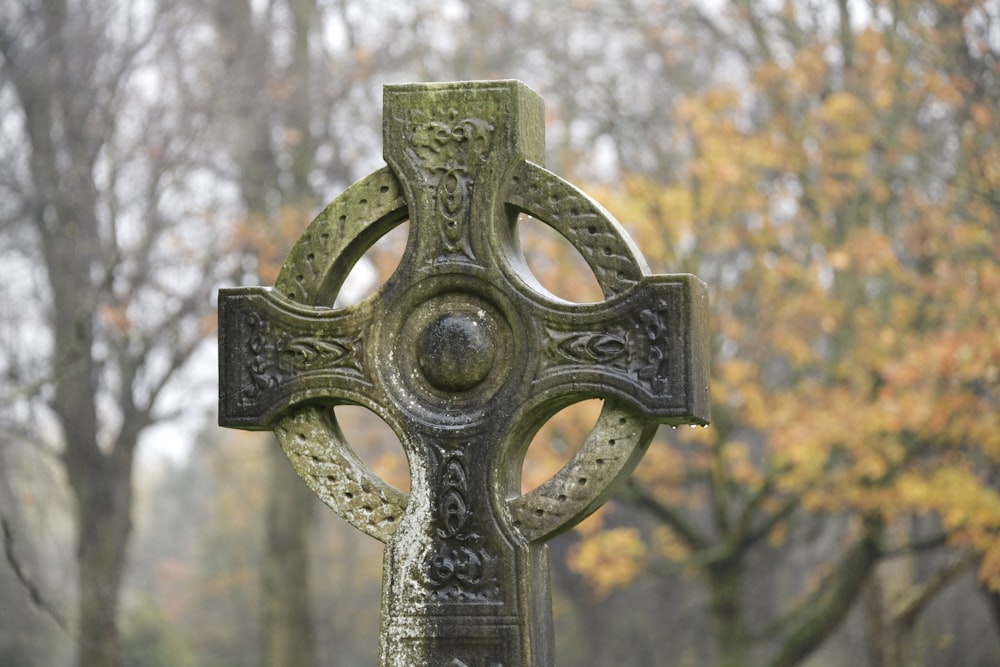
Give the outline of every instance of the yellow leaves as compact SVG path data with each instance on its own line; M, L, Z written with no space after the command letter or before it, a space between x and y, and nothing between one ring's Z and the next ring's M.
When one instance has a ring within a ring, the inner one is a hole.
M889 471L889 461L883 456L881 451L871 448L861 450L854 462L853 471L860 480L867 482L877 482L885 478Z
M887 88L879 88L875 90L873 102L877 111L882 112L886 112L896 103L897 99L893 92Z
M813 122L821 151L820 165L823 177L820 183L821 191L833 206L840 206L863 186L860 181L868 174L867 156L872 147L870 112L863 101L852 93L838 92L828 96L816 111Z
M723 86L710 89L700 96L694 96L684 99L677 105L674 115L676 121L699 135L707 135L714 128L719 129L717 122L721 119L731 127L731 112L739 106L741 95L736 88Z
M913 472L902 477L898 485L900 499L918 511L938 513L948 530L957 539L981 548L1000 538L1000 495L992 488L986 484L963 463L943 465L924 476Z
M648 484L667 487L680 488L683 484L687 471L686 463L678 451L673 447L661 442L654 442L643 457L642 465L634 473L637 478Z
M758 384L760 380L759 373L759 367L748 359L736 358L719 364L718 371L721 380L727 386L735 389Z
M831 267L839 271L843 271L849 268L851 261L851 255L844 250L837 249L830 253L829 258L829 262Z
M722 462L730 482L744 488L755 489L763 483L763 474L755 464L751 456L751 449L747 443L737 440L728 442L721 452Z
M638 530L630 526L606 530L596 534L574 545L570 550L568 557L568 564L571 570L583 576L594 588L597 595L603 597L616 588L629 585L642 569L647 557L647 549Z
M533 489L547 480L562 467L577 452L598 419L603 403L598 400L586 400L568 406L549 419L539 430L532 439L523 463L521 484L523 493Z
M788 527L786 522L782 521L774 527L768 535L768 544L773 548L779 548L784 546L788 532Z
M674 109L674 121L684 130L677 143L690 145L690 156L685 166L685 176L682 180L685 197L678 197L677 201L686 201L690 207L690 218L695 222L721 220L729 221L754 214L765 220L769 213L769 198L758 189L760 174L765 171L793 171L796 165L796 153L788 149L788 141L784 132L752 133L746 130L747 101L743 98L746 92L722 85L686 99Z
M632 175L626 177L622 189L613 189L599 186L588 190L592 195L612 212L617 219L621 220L643 251L648 260L663 266L665 270L676 270L678 261L691 254L693 248L692 241L698 241L698 236L694 234L692 224L693 207L692 194L688 188L677 186L666 187L642 176Z
M656 554L668 560L676 562L682 562L691 556L691 550L683 541L679 539L674 531L668 527L661 525L654 529L653 536L653 549Z
M558 297L579 303L602 301L602 292L600 286L579 250L557 231L549 225L530 216L522 214L518 222L518 232L528 265L533 275L542 286ZM573 280L567 280L568 275L574 276Z
M966 85L958 79L939 72L936 72L929 75L927 83L927 92L940 102L950 106L957 106L962 104L963 100L962 88Z
M928 479L916 474L909 473L901 476L895 485L898 496L902 504L913 509L918 513L928 513L931 509L931 499L933 495L933 489Z
M1000 548L989 544L1000 531L1000 502L971 461L987 468L1000 466L1000 309L1000 230L987 195L1000 183L1000 153L990 141L998 120L996 109L967 100L968 83L935 64L940 53L922 53L914 61L909 45L873 28L859 31L851 80L829 76L824 43L797 49L785 59L756 67L745 90L724 86L692 94L674 109L676 147L686 160L665 185L650 177L628 177L624 188L606 193L634 228L644 250L658 248L674 261L681 246L694 248L684 260L710 284L715 349L712 389L719 428L671 434L668 445L654 448L639 470L660 501L688 510L726 484L736 498L760 488L764 474L776 475L774 497L797 500L806 511L863 513L885 517L934 512L957 539L985 552L984 574L1000 588ZM675 561L689 557L667 530L654 536L649 550ZM941 146L955 147L942 164ZM597 544L589 547L592 559L603 553ZM940 114L941 127L927 122Z
M830 442L825 442L824 434L815 432L811 426L797 421L770 432L770 442L775 466L785 471L778 482L778 489L785 493L806 494L817 488L821 487L831 452Z
M801 495L805 504L812 510L838 511L849 508L868 510L881 502L875 491L907 457L907 451L899 441L895 431L894 417L881 403L875 403L847 387L824 387L820 385L803 385L784 396L776 413L781 418L769 429L768 438L774 466L785 471L778 481L778 488L785 493Z
M376 475L396 488L407 494L410 490L410 486L409 471L406 463L406 459L393 452L388 452L377 455L371 466Z
M824 45L818 43L808 47L802 48L796 52L788 66L783 66L773 61L767 63L757 68L754 75L757 83L788 102L817 95L826 80L828 65L824 57Z
M574 527L574 531L586 539L598 534L605 528L605 517L614 503L610 502L601 506L593 513Z
M914 472L902 476L896 485L899 499L902 505L916 512L935 513L941 518L952 544L967 546L983 554L980 570L980 579L987 587L1000 592L1000 494L977 475L963 461L953 464L941 466L924 475Z
M308 224L314 212L312 201L294 205L283 204L279 210L277 219L273 221L260 212L250 212L247 217L236 229L232 241L234 248L251 248L256 254L256 268L258 277L262 283L269 284L274 282L287 255L293 244Z
M898 269L898 261L890 239L885 233L866 227L864 228L854 228L850 232L843 248L834 253L850 258L848 261L853 270L868 276L878 276L886 272ZM836 268L846 269L846 266Z
M991 127L994 121L994 117L993 113L989 108L982 104L974 104L971 108L971 116L974 123L981 129L987 129Z
M758 366L745 359L737 358L718 362L717 377L713 387L714 391L720 394L716 402L728 404L732 409L737 410L741 420L753 426L763 428L769 423L769 409L766 403Z
M820 108L819 116L822 121L833 127L840 126L853 134L861 134L857 124L867 120L868 112L863 102L854 94L847 92L836 92L827 96Z
M742 416L745 423L749 426L756 428L765 428L769 422L769 408L766 394L764 388L758 384L745 387L741 393L743 400L743 407Z

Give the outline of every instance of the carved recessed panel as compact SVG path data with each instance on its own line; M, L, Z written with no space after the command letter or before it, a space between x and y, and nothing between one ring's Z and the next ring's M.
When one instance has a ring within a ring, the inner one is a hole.
M501 602L502 594L498 573L500 554L483 527L493 533L493 520L488 516L489 506L488 499L471 487L469 481L470 471L465 447L437 451L436 469L431 472L437 478L432 481L433 512L430 529L430 542L425 553L424 585L427 591L427 600L435 602Z

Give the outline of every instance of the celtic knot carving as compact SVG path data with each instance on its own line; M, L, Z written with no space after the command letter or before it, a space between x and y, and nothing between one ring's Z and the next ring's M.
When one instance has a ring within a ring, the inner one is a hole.
M654 393L660 394L665 393L669 390L668 383L669 374L667 349L668 343L667 313L669 306L664 300L658 300L653 308L644 309L640 312L639 317L644 335L641 338L645 361L637 370L637 375L639 379L649 382Z
M343 339L323 339L312 337L298 337L276 342L276 349L278 356L278 367L280 371L296 370L305 371L321 368L343 365L355 354L355 348L360 341Z
M667 322L669 318L669 303L659 299L652 307L639 310L624 325L612 326L602 331L585 331L569 332L557 330L550 327L546 329L549 340L546 358L549 366L565 364L599 365L629 374L647 384L653 394L666 394L669 389L669 334Z
M426 564L426 577L432 600L494 600L499 594L494 573L496 557L487 552L484 538L471 527L473 516L469 501L468 478L464 462L464 453L459 449L447 453L441 467L439 493L433 527L437 540L430 548Z
M246 348L248 352L246 365L250 382L243 390L242 395L247 402L258 400L260 394L303 372L334 368L339 368L360 371L360 351L361 343L359 338L307 336L293 336L273 331L270 321L259 313L250 311L245 318L247 330Z
M441 174L460 168L472 174L486 161L492 141L493 125L485 120L473 118L460 119L456 110L452 109L448 111L449 120L422 120L416 117L411 124L412 142L412 151L417 159L416 165L434 180L438 180Z
M284 264L273 288L223 288L219 294L219 424L230 428L272 429L298 473L321 499L353 525L386 544L379 664L385 667L493 667L552 664L551 617L544 542L578 522L604 502L635 465L656 423L707 423L708 404L706 288L693 276L651 276L638 250L611 215L578 189L542 168L544 113L540 98L517 81L388 86L383 117L387 167L349 188L312 221ZM595 274L605 300L595 304L574 304L549 297L529 280L514 226L521 213L545 222L577 248ZM601 415L580 451L546 483L517 497L525 435L546 412L594 396L606 399ZM413 479L409 495L386 484L351 448L330 406L360 405L377 414L399 437ZM407 219L408 240L398 268L374 297L343 308L333 304L350 269L372 244Z
M568 360L581 363L587 362L606 363L611 363L626 356L628 351L627 335L596 332L570 333L555 332L550 330L549 335L553 338L555 350L562 356Z
M492 142L494 126L485 120L473 118L458 118L458 112L453 109L448 111L448 120L432 120L414 119L410 126L412 146L409 150L411 160L434 191L435 208L440 217L439 225L445 250L450 253L460 253L473 258L467 237L473 189L480 168L486 162Z
M246 363L250 378L252 383L243 388L242 396L249 401L255 401L260 393L277 385L277 378L271 371L272 364L268 354L268 336L270 328L268 321L258 313L251 312L246 315L246 323L249 332L246 343L246 347L249 352Z
M641 276L631 249L617 234L617 229L610 223L606 212L571 185L554 177L543 169L523 162L510 177L511 190L506 194L509 203L560 232L581 254L593 271L607 298L620 293L638 282Z

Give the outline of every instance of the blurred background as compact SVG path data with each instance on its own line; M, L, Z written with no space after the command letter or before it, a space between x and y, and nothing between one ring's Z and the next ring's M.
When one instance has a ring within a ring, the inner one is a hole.
M695 272L710 286L713 426L661 430L628 486L592 519L551 544L557 665L882 666L1000 664L1000 3L994 0L569 1L527 0L9 0L0 11L0 664L15 667L365 666L377 663L381 547L317 504L268 435L225 431L216 426L215 294L218 286L272 284L285 255L310 219L350 183L381 166L381 86L393 82L517 77L546 100L548 167L590 193L622 221L657 272ZM584 262L565 240L537 220L518 224L531 267L547 290L576 302L601 298ZM533 488L572 456L596 418L601 403L587 400L556 415L535 438L524 466L524 487ZM407 489L405 460L389 427L360 407L338 406L335 413L353 445L382 476ZM405 224L374 246L351 275L344 298L362 299L392 272L405 240Z

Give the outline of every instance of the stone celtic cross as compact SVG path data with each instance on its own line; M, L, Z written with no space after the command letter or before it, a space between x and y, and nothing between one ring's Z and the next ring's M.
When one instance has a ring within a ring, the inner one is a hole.
M273 289L252 287L220 290L220 425L246 429L271 429L304 482L346 521L385 544L380 664L386 667L512 667L552 665L551 612L546 541L576 524L603 503L636 465L658 424L708 423L706 289L691 275L651 275L636 248L612 217L579 190L543 168L544 134L542 99L517 81L387 86L384 93L384 156L389 165L351 186L316 217L291 251ZM562 301L541 290L529 272L517 240L517 218L524 212L555 228L583 254L602 288L605 301L583 305ZM551 480L521 496L520 467L534 432L558 410L586 398L604 398L602 414L580 450ZM355 454L339 429L331 405L362 405L380 416L398 435L408 460L412 489L407 495L384 482ZM333 302L350 269L376 240L407 219L410 235L398 269L375 295L355 305L336 309Z

